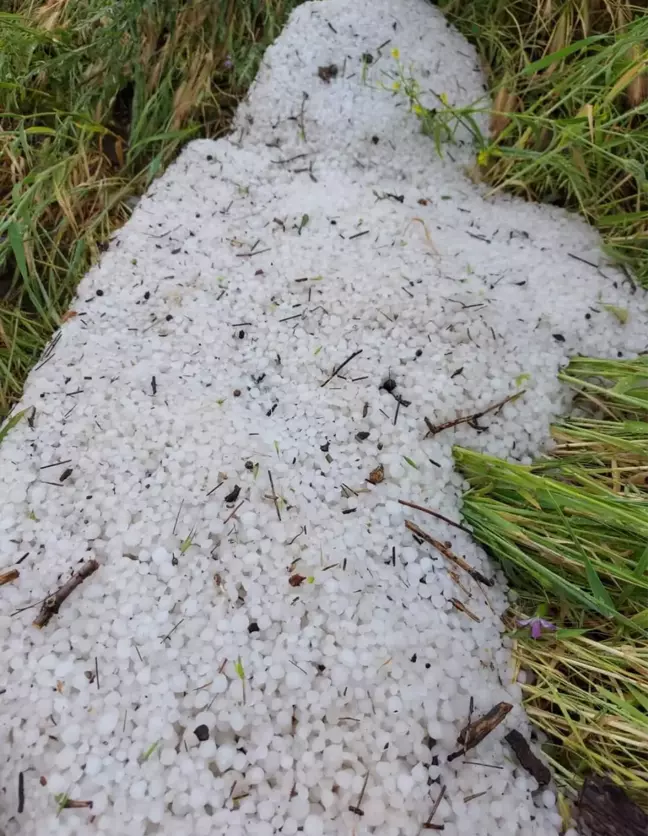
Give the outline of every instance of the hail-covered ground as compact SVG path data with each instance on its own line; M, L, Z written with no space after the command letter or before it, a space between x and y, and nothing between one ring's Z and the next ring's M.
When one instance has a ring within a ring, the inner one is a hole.
M22 405L29 413L9 434L0 449L0 561L21 575L0 589L1 726L0 823L6 834L148 834L249 836L344 834L417 835L446 788L431 821L447 836L552 836L560 826L554 795L518 766L502 737L513 727L529 734L500 616L507 603L502 576L463 532L397 503L411 500L458 520L462 485L450 453L454 442L522 460L541 449L551 417L566 406L555 373L571 352L613 356L646 348L645 297L628 289L611 269L598 270L598 239L577 220L559 211L486 195L464 173L476 153L469 144L449 146L442 160L393 86L394 47L425 88L464 104L483 94L472 48L424 0L329 0L301 6L271 50L231 138L193 143L155 186L82 284L74 311L29 381ZM515 706L503 723L467 754L449 761L473 701L473 720L503 700ZM100 567L74 590L44 628L31 626L40 602L92 558ZM413 521L497 583L487 589L411 535L405 520ZM479 421L426 437L426 417L434 424L482 410L524 387L525 395ZM605 305L630 309L624 326Z

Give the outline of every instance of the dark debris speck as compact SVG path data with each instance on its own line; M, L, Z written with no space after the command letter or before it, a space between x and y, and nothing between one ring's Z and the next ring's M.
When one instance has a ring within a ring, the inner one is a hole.
M197 726L194 732L195 736L197 737L199 741L203 742L209 739L209 730L208 725L202 724Z

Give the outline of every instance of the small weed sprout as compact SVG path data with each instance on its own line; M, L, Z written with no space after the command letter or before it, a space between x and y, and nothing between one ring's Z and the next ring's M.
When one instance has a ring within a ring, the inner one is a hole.
M478 148L478 162L482 165L488 158L489 152L486 148L487 142L474 116L483 110L478 105L456 107L450 104L447 94L430 91L423 91L411 68L407 68L400 58L399 49L393 49L391 54L395 61L395 71L389 74L392 80L390 86L383 84L383 88L404 96L409 102L410 111L417 116L421 124L422 132L433 139L438 156L443 156L443 146L457 142L457 133L462 128L470 133ZM433 108L423 104L422 97L427 92L431 93L435 98L437 103Z

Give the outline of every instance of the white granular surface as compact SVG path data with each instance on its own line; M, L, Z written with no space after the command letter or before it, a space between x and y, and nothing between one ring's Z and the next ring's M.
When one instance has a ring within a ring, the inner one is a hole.
M646 348L645 300L608 267L601 272L569 256L601 261L597 237L567 213L503 198L489 199L463 173L475 154L467 142L440 160L399 96L390 94L393 46L424 85L463 103L483 93L473 49L423 0L329 0L300 6L267 59L230 140L193 142L151 191L80 289L75 316L63 326L59 341L30 377L22 405L37 407L35 421L13 429L0 449L0 559L6 568L20 562L20 579L1 588L0 657L2 661L0 822L7 834L229 835L418 834L443 784L448 788L432 822L445 825L444 836L552 836L560 827L554 796L516 765L502 737L512 727L529 734L500 619L507 598L501 574L487 601L468 575L455 584L442 557L416 544L403 522L411 518L487 574L496 570L464 534L396 503L405 497L458 519L462 480L453 469L450 446L457 442L522 460L541 449L551 417L566 406L555 373L571 352L613 356ZM503 699L515 704L506 721L468 755L447 763L474 697L475 717ZM37 609L15 612L44 598L91 556L101 563L41 632L30 624ZM486 407L516 390L523 374L527 395L481 421L487 433L465 426L425 439L424 415L438 423ZM92 809L57 809L57 794L95 803ZM610 303L631 309L625 327L602 305ZM328 83L318 77L317 67L335 62L340 73ZM365 480L380 463L386 478L375 486ZM339 363L361 350L336 378L323 385ZM452 597L463 603L480 621L452 608ZM24 783L24 812L17 812L20 772ZM393 395L379 387L390 375L398 384ZM204 724L210 737L200 742L194 731ZM412 402L398 410L395 393ZM363 74L362 53L374 58Z

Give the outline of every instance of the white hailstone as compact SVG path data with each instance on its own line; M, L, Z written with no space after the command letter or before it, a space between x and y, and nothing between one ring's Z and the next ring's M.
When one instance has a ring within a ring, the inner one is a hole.
M227 690L228 686L228 681L226 677L221 674L217 674L213 679L209 689L212 694L219 694L223 693Z
M165 747L160 753L160 762L165 766L169 766L175 761L176 757L176 752L174 748Z
M412 791L414 787L415 783L414 778L410 775L403 774L398 776L397 781L397 785L399 792L401 792L403 796L407 797Z
M285 834L285 836L294 836L298 831L299 824L297 820L289 816L284 821L282 829L282 834Z
M58 773L50 773L48 777L48 788L51 793L55 795L65 791L69 784L67 777Z
M97 724L97 730L100 735L109 735L115 728L119 720L119 711L115 708L108 708L100 714Z
M80 740L81 734L81 726L74 724L66 727L61 731L60 736L61 741L68 746L72 746Z
M55 761L57 768L64 770L69 768L75 762L77 755L76 750L71 747L66 747L57 755Z
M157 547L152 551L151 555L151 559L153 563L159 566L170 561L171 559L171 554L167 550L162 547Z
M270 800L261 801L257 807L257 814L262 821L268 821L272 819L274 815L276 807L274 802Z
M303 830L304 836L321 836L324 832L324 825L322 819L316 815L308 815L303 824Z
M215 758L216 763L220 772L224 772L231 767L237 750L232 746L227 744L223 744L218 747Z
M255 836L274 836L274 829L270 823L265 821L257 821L254 825L254 830Z
M303 822L309 814L310 808L310 804L307 797L301 795L297 795L290 801L289 806L290 815L298 821Z
M385 805L381 798L374 797L367 799L362 808L364 813L363 822L368 826L378 826L384 824L386 811Z
M387 711L390 713L399 713L402 709L402 700L396 696L391 696L387 701Z
M147 785L146 781L141 780L133 783L130 788L130 797L136 800L143 799L146 793Z

